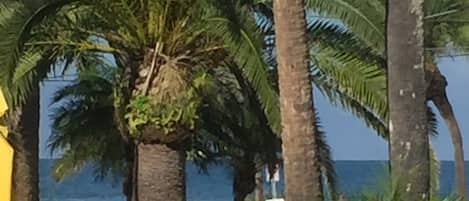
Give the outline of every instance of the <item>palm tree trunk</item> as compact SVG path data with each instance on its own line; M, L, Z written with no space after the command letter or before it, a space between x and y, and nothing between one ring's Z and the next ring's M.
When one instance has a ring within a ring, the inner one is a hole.
M124 179L122 186L123 193L126 198L127 201L134 201L132 195L133 186L134 186L132 181L133 177L132 175L133 169L133 167L129 167L131 168L127 171L129 171Z
M9 136L11 142L15 150L14 157L12 200L17 201L39 201L39 175L38 170L39 156L38 152L39 148L39 86L37 83L33 88L25 104L10 117L9 122L11 133Z
M128 166L127 173L127 174L123 183L123 192L126 197L126 201L137 201L136 191L137 187L136 182L137 174L137 162L138 164L137 158L137 154L138 154L136 145L132 144L132 145L127 155L127 159L126 161Z
M255 201L265 201L264 192L264 184L262 176L262 168L256 172L255 177L255 182L256 184L254 196Z
M450 131L451 136L454 149L455 164L456 172L455 176L456 184L456 192L459 197L464 198L466 197L466 189L464 155L462 137L461 132L456 119L451 105L446 95L445 96L441 96L433 98L433 101L446 123Z
M281 108L283 152L283 156L285 175L285 191L286 199L290 201L318 201L323 199L322 191L320 182L321 180L320 165L318 160L317 145L315 138L313 98L309 65L309 53L306 38L306 23L304 5L304 0L274 0L274 13L276 36L276 47L277 47L279 70L278 69Z
M447 82L445 77L442 75L434 61L433 57L427 57L426 66L427 80L428 78L427 99L432 100L435 105L439 111L449 129L454 149L454 156L456 172L455 176L456 184L456 192L458 196L462 198L466 198L466 187L465 166L463 145L462 138L462 134L450 102L447 96L446 91Z
M185 152L181 149L176 149L163 144L151 144L140 143L138 146L138 176L137 180L138 189L137 187L138 201L186 201L185 182Z
M234 167L233 191L234 195L234 201L244 201L248 195L254 191L256 187L255 175L256 173L256 166L253 160L246 159L246 160L242 159L235 162Z
M388 7L387 25L388 69L388 88L390 116L389 128L390 130L390 154L392 179L398 179L402 182L404 190L402 199L415 201L424 200L429 200L430 180L430 175L429 142L427 128L427 117L425 87L423 39L423 0L389 0Z

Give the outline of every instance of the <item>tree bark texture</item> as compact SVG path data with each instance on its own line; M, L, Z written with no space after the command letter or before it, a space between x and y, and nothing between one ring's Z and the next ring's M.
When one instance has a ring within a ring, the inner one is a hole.
M438 69L433 59L426 61L427 67L427 86L428 84L427 93L427 99L432 101L435 105L446 124L450 132L451 137L454 149L455 170L456 192L457 196L463 199L467 197L466 192L466 184L465 169L464 152L463 145L462 134L455 115L451 104L447 96L446 90L447 82L445 77L441 73Z
M317 150L317 143L315 139L313 96L312 92L309 54L308 46L306 40L306 23L304 6L305 6L304 0L274 0L274 13L276 36L277 58L279 66L278 70L281 108L282 128L283 153L285 176L285 192L286 200L291 201L318 201L323 199L323 197L320 181L321 176Z
M429 200L430 180L430 173L429 142L427 128L426 93L425 86L423 32L423 0L389 0L387 21L388 73L388 91L390 115L390 120L389 124L390 132L390 153L392 178L399 180L404 190L402 199L415 201L424 200Z
M245 160L242 159L235 162L234 167L233 190L234 197L234 201L244 201L248 195L254 191L256 187L255 174L256 176L256 165L254 161L249 159Z
M140 143L138 146L138 177L137 181L138 189L137 187L138 201L186 201L185 180L185 153L183 150L175 149L163 144L148 144Z
M16 110L8 117L10 134L9 139L14 149L14 160L12 194L12 201L39 201L39 170L38 166L39 160L39 112L40 106L39 85L37 82L33 87L24 105Z

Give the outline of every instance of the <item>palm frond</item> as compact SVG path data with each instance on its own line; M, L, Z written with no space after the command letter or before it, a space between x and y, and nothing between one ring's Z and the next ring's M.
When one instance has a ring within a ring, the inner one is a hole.
M387 125L386 121L382 117L378 115L373 111L366 107L356 100L345 94L337 88L337 85L332 82L325 77L320 75L319 72L313 77L313 81L322 94L332 103L338 104L344 109L350 112L365 123L365 125L373 129L380 136L384 138L388 138L388 132Z
M80 171L83 166L87 165L88 160L87 158L83 159L76 156L77 152L69 152L65 151L62 155L54 164L52 174L55 178L55 179L59 181L64 179L67 176Z
M322 20L315 20L310 22L309 22L307 27L308 33L309 41L313 47L318 44L329 49L334 49L338 58L360 59L362 61L366 64L375 64L380 65L383 69L386 64L383 53L369 46L367 46L365 42L356 36L356 34L345 28L339 24L328 21Z
M384 72L380 67L373 65L368 65L365 63L355 59L343 59L333 51L327 51L329 50L321 47L315 55L314 53L314 60L317 68L326 74L330 79L335 80L338 85L339 89L350 96L379 114L385 118L387 110L386 93L386 76Z
M43 56L46 54L42 54L34 51L28 51L21 55L20 56L16 64L12 77L6 77L8 72L1 71L6 73L2 75L2 82L9 82L2 85L4 90L7 101L9 105L13 107L19 106L25 101L32 89L35 84L37 85L38 80L45 77L50 65L50 61ZM38 70L39 67L42 70Z
M211 13L208 14L208 24L216 35L220 37L228 47L227 48L234 58L235 63L241 68L244 77L246 77L250 84L255 90L267 116L270 124L277 133L280 133L280 112L279 108L278 95L274 89L268 77L266 61L263 58L263 35L258 31L254 19L246 9L241 7L232 0L225 0L213 2L214 6L210 9Z
M385 75L383 69L385 62L380 52L376 51L368 46L354 34L338 23L327 20L310 20L307 27L310 46L313 47L311 55L317 58L312 70L314 83L327 98L334 104L338 103L345 109L351 112L364 121L366 125L374 129L382 136L387 136L387 132L385 120L386 115L385 82ZM277 66L275 59L275 49L273 27L273 23L270 17L271 8L266 7L263 12L259 14L262 19L259 26L269 35L266 41L268 50L269 66Z
M341 0L306 0L307 8L311 10L313 14L338 18L341 21L351 30L364 41L365 41L368 46L372 47L381 52L384 52L384 27L385 7L382 1L367 1Z
M335 169L334 162L332 158L332 153L331 148L326 141L326 137L325 133L322 129L318 113L315 113L315 131L316 129L315 135L319 156L319 162L321 166L321 171L323 175L323 181L325 182L323 186L327 191L331 200L336 200L339 192L337 186L337 175Z
M375 65L370 65L363 62L358 59L348 58L349 57L341 58L341 55L337 55L335 50L326 48L319 47L317 54L314 55L315 65L312 70L313 74L313 80L322 93L334 104L338 103L345 109L350 111L365 122L365 124L372 127L382 136L386 136L386 126L385 122L387 117L386 78L383 70Z
M53 127L54 131L50 139L50 147L52 151L63 151L64 153L56 163L55 175L58 179L62 179L69 174L75 172L85 165L90 164L96 165L97 176L102 177L116 168L118 169L125 168L120 165L125 164L126 155L128 150L125 143L121 139L119 134L113 124L109 122L103 122L102 119L111 119L112 112L105 108L86 108L88 106L78 102L68 102L66 107L61 108L53 117L54 119ZM84 108L88 111L83 112ZM80 107L78 108L70 108L72 107ZM120 166L112 166L116 164ZM106 141L106 143L101 142Z
M114 111L112 99L113 85L107 80L93 73L90 73L85 76L80 76L78 81L61 89L55 94L54 103L60 102L60 106L56 107L51 115L52 121L52 134L49 140L49 147L52 152L64 152L54 166L54 174L57 179L61 180L66 176L76 172L86 165L93 165L97 178L102 178L109 175L116 176L124 174L128 165L126 160L129 154L130 146L121 137L113 118Z
M204 152L208 159L215 157L225 157L230 160L237 160L247 157L256 161L250 161L259 165L270 164L277 164L279 160L277 154L280 150L280 140L269 126L262 108L257 102L257 97L249 93L249 89L243 86L245 83L239 83L237 76L224 67L215 69L215 73L217 90L213 97L207 97L205 101L206 106L201 111L202 130L199 137L199 143L208 145L209 150Z
M13 77L17 63L19 59L18 50L18 46L20 38L21 33L23 26L29 18L29 11L21 3L17 2L10 1L0 2L0 37L2 38L0 41L0 66L2 69L0 76L1 81L3 89L7 97L7 101L9 102L10 106L13 104L13 97L16 97L15 91L11 90Z
M446 0L442 1L430 0L425 2L425 45L426 48L436 48L434 49L427 49L428 52L434 55L445 54L446 52L445 48L450 44L452 49L461 52L466 52L467 50L466 46L469 41L469 21L465 20L469 17L468 11L469 7L468 8L469 2L466 0Z
M62 100L71 99L82 99L99 100L103 102L102 104L109 104L111 101L111 97L109 93L113 91L113 84L108 79L101 76L95 73L80 73L79 78L75 82L75 83L71 85L65 86L57 91L54 95L52 99L52 104L58 103Z
M433 136L437 136L438 134L438 121L436 117L436 114L434 113L432 108L427 106L427 110L428 126L429 135Z
M0 74L0 79L4 88L9 104L13 107L21 104L27 96L33 82L37 82L45 77L53 60L49 57L53 54L46 49L40 49L24 48L24 44L30 40L32 36L32 29L42 23L45 17L56 13L63 6L70 2L67 0L61 1L51 1L34 4L29 5L19 1L4 1L0 3L0 66L2 70Z

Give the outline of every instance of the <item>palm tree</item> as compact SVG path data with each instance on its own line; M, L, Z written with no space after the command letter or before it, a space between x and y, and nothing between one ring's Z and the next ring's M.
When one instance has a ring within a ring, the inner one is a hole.
M385 62L383 58L378 51L366 45L361 38L356 37L357 34L352 33L339 24L335 23L331 23L327 20L313 20L308 23L308 33L310 41L316 46L312 49L315 54L313 70L314 74L313 79L321 91L333 102L339 103L346 109L350 110L358 116L365 120L366 124L374 129L386 139L388 136L388 129L385 124L388 114L386 96L386 90L385 77L382 70ZM308 1L308 6L316 11L321 10L321 14L328 10L343 12L348 12L351 14L340 16L349 19L353 23L360 23L367 22L361 20L363 17L358 9L347 9L341 10L339 5L345 6L345 8L354 8L342 1ZM435 133L435 120L432 113L429 109L429 126L432 128L430 133ZM438 176L432 175L432 188L437 188ZM434 160L432 167L433 172L438 173L437 168L438 162ZM340 8L335 10L327 6L336 5ZM369 107L355 107L361 104L367 105ZM366 34L373 33L368 30ZM355 74L359 76L351 76Z
M289 1L274 1L274 13L276 37L277 59L279 65L278 70L282 123L282 145L285 175L285 194L287 199L291 201L318 200L323 200L322 188L320 182L321 178L320 167L318 160L317 145L315 129L315 124L312 95L311 76L309 65L309 58L308 45L306 39L306 20L303 0L291 0Z
M8 125L12 132L9 136L9 140L12 144L15 150L13 165L14 164L13 174L12 199L16 201L39 201L39 173L38 175L39 150L38 146L39 142L39 85L35 85L31 90L31 92L21 107L15 109L15 111L8 116Z
M459 127L450 102L449 102L445 88L447 84L445 77L439 72L436 60L439 57L448 55L447 46L450 45L450 49L459 52L464 52L468 39L467 29L468 23L463 20L457 20L467 18L467 0L427 0L424 7L425 11L424 27L425 31L425 67L427 87L427 100L431 100L439 111L449 129L455 150L456 175L455 175L457 194L461 197L466 197L465 186L464 159L463 151L462 136ZM363 41L361 49L373 54L370 58L376 58L375 62L384 68L384 43L382 43L384 36L384 25L385 1L371 1L366 3L347 0L324 1L318 0L309 0L309 8L328 17L337 17L343 21L349 29L351 29L355 35ZM331 5L342 5L334 7Z
M95 72L87 72L81 73L76 83L65 87L58 91L53 101L62 105L56 109L53 115L54 121L53 125L54 131L51 137L51 144L52 151L61 149L64 153L54 166L54 174L59 180L72 173L89 163L95 163L99 179L109 174L121 177L131 172L132 163L131 146L120 137L117 127L113 120L113 85L115 81L112 75L105 75L105 71L112 71L114 67L105 67ZM221 159L228 157L236 172L233 188L236 200L244 200L247 194L252 192L254 182L250 183L255 177L248 172L255 174L265 161L277 162L275 147L279 147L277 136L271 132L266 120L260 121L253 120L257 114L263 116L262 108L258 106L257 110L242 109L256 100L253 96L250 101L248 96L242 96L241 89L234 76L226 75L223 68L218 68L214 76L217 88L210 97L204 98L204 103L209 107L204 107L201 118L202 129L186 149L189 154L189 158L198 164L202 169L214 160ZM126 179L124 191L130 201L131 200L130 189L132 178L131 174ZM256 162L257 153L262 161ZM254 122L262 122L263 128ZM218 117L221 113L226 115ZM233 101L238 99L242 102ZM226 110L231 107L231 111ZM252 160L247 160L250 156ZM100 143L104 141L109 143Z
M15 152L13 180L13 199L16 200L34 201L39 200L39 176L38 172L39 152L38 146L39 138L39 81L46 77L48 71L53 62L50 58L55 52L47 48L41 49L37 49L26 47L19 42L26 41L35 36L26 33L32 29L31 25L35 23L35 19L42 19L46 12L52 12L66 2L58 1L17 1L9 0L0 2L0 23L1 47L0 65L2 68L0 75L0 79L10 108L13 108L8 116L9 126L12 130L12 135L10 135L10 139L15 148Z
M200 141L210 144L212 155L220 155L228 158L233 171L233 192L235 201L245 200L246 196L256 190L263 187L262 177L258 174L263 170L263 166L267 166L269 171L273 171L282 160L278 158L277 154L281 152L281 143L279 138L275 133L268 125L267 119L261 108L253 90L246 81L242 79L241 72L235 68L231 67L229 72L219 69L215 74L217 78L216 85L220 87L215 97L208 96L204 102L210 106L203 109L201 118L203 121L203 130L207 132L203 135L206 139ZM317 152L320 154L318 162L321 168L321 185L328 188L323 189L332 196L337 195L336 180L336 174L333 165L330 148L327 144L324 134L320 128L320 123L316 121L316 132L319 134L315 136L318 143ZM256 192L260 198L264 195Z
M74 3L74 1L52 1L51 5L47 6L41 7L40 12L33 12L37 14L27 19L36 19L23 22L17 23L28 29L21 29L13 36L29 36L10 41L18 42L18 46L23 47L25 44L29 51L21 57L26 61L30 61L35 52L39 51L44 52L49 47L54 50L52 58L63 58L66 60L65 64L69 64L78 57L85 58L88 52L98 52L111 53L115 55L116 61L122 65L129 62L130 55L135 56L124 51L116 51L119 49L125 49L131 43L121 44L125 41L115 35L124 34L121 30L117 33L103 31L106 29L113 29L114 25L110 22L121 23L116 21L120 19L134 19L131 13L127 12L123 14L125 17L117 18L113 15L111 20L106 20L107 15L102 15L96 16L91 12L92 6L99 6L103 4L92 5L90 2L81 2L81 6L85 9L72 10L66 9L55 9L69 3ZM214 20L219 28L216 35L222 36L223 41L234 43L246 42L245 45L230 45L226 48L232 52L236 52L241 55L236 55L235 61L243 68L243 75L247 77L250 84L254 83L253 88L259 92L259 97L268 117L270 123L277 132L279 125L278 111L275 106L277 105L275 95L268 90L268 84L264 80L266 73L262 70L265 68L252 68L250 67L262 65L263 61L257 58L247 56L256 55L262 55L261 51L251 48L254 43L259 43L263 39L245 31L253 28L249 23L236 23L240 21L250 22L250 18L237 18L237 15L230 14L237 6L228 1L227 2L232 7L224 5L217 10L220 12L215 12L216 15L223 15L228 21L218 20ZM116 110L118 123L120 130L125 130L125 124L126 120L121 117L120 113L126 109L120 104L122 100L125 106L128 101L124 96L123 100L119 99L116 104L120 109ZM362 95L364 90L360 90L360 94L353 94L348 91L343 91L337 90L336 85L330 83L325 84L331 89L337 91L327 94L335 96L333 99L337 100L337 95L343 96L345 94L354 96L358 95ZM357 109L352 104L357 102L350 100L344 101L340 101L362 117L371 116L369 111L361 109ZM53 16L58 11L61 18L57 18L52 21L57 23L46 23L46 26L32 26L39 24L45 20L44 16L47 15ZM20 73L15 77L21 78L27 75L23 72L31 72L33 62L28 62L22 70L16 70ZM225 29L224 27L236 25L243 25L244 30L236 32L229 32L237 29ZM115 93L129 96L129 91L123 90ZM113 2L120 5L116 6L127 10L125 1L121 4ZM14 43L12 48L7 49L9 54L16 52ZM99 9L95 9L102 12L106 11L109 15L113 10ZM331 71L338 75L348 72L344 71ZM34 27L34 35L28 34L30 29ZM99 41L109 41L110 47ZM344 88L348 88L349 82L343 82L338 85L345 83ZM142 40L140 33L139 39L132 39L132 42ZM376 121L371 121L366 122L377 126ZM66 23L61 22L57 19L66 19ZM52 35L48 33L60 32L60 34ZM315 28L330 28L328 27L316 26ZM91 35L91 39L97 39L98 43L94 40L88 41ZM240 15L245 14L242 8ZM140 30L132 27L131 30ZM66 15L67 11L72 11ZM91 19L93 23L88 23ZM63 28L66 24L68 28ZM137 48L128 48L129 49L139 49ZM228 23L229 20L234 23ZM62 32L59 30L68 30ZM369 94L364 93L366 97ZM125 76L122 78L130 78Z
M94 51L114 54L116 61L121 66L128 66L123 64L128 63L130 58L135 56L121 49L139 49L134 47L130 48L124 46L132 43L121 44L126 41L109 32L103 31L106 29L113 29L112 21L122 19L133 19L132 13L128 13L120 14L125 17L113 18L116 16L109 17L109 13L114 12L97 8L100 12L95 13L104 12L105 15L94 16L94 13L90 18L87 14L91 13L89 9L93 6L102 6L103 4L92 5L85 2L81 5L87 9L77 10L71 10L74 12L67 14L60 14L69 21L65 24L71 27L65 28L61 28L65 23L57 23L43 27L44 31L36 31L36 33L47 33L56 32L59 30L72 30L65 32L61 32L61 35L50 38L38 40L27 43L28 47L42 48L51 47L55 50L60 50L54 54L61 55L66 55L66 59L76 60L78 54L80 59L85 59L90 51ZM226 22L220 19L215 20L219 32L213 34L218 36L223 35L222 39L226 42L237 43L247 42L246 45L230 45L226 48L232 52L240 53L242 55L235 55L235 62L242 64L243 75L247 77L250 84L256 83L252 85L254 90L259 92L259 98L265 110L270 123L278 131L278 112L274 109L277 104L275 103L276 95L270 95L266 82L263 81L266 75L261 68L251 68L254 66L262 65L263 61L254 57L247 57L251 55L262 55L261 51L252 48L252 42L259 43L261 38L252 38L253 35L245 31L253 28L248 24L242 24L245 32L229 32L237 29L225 29L226 25L230 26L239 25L238 20L246 21L245 18L238 19L235 15L228 15L233 11L232 7L225 5L215 13L218 15L225 14ZM358 103L354 98L366 100L373 100L368 98L360 98L358 96L369 97L370 91L366 90L358 90L360 93L352 93L349 91L337 90L340 88L346 88L353 87L348 80L337 84L323 81L328 77L322 75L320 79L315 79L323 82L325 87L332 90L326 93L334 100L351 95L352 99L343 98L340 102L363 118L371 125L378 125L376 120L372 120L373 115L364 107L357 107ZM121 111L125 111L128 96L129 98L128 86L123 86L124 90L118 90L114 93L121 95L116 101L116 119L118 123L119 130L126 132L126 121L123 117ZM333 77L337 77L354 71L344 70L344 69L336 71L333 69L325 72L327 73L332 72ZM368 71L361 69L357 75L356 79L365 74L374 75L373 71ZM109 46L99 40L94 40L88 41L90 35L92 39L101 39L109 41ZM113 2L120 5L116 6L127 10L125 1L121 6L119 3ZM310 26L311 30L316 30L312 28L331 28L323 26ZM361 89L368 85L355 85ZM80 33L79 37L75 34L70 34L75 32ZM62 9L61 12L66 13L67 9ZM92 19L94 23L85 23ZM130 30L139 30L131 26ZM96 28L89 26L98 24ZM116 35L127 33L122 31ZM323 71L315 71L315 72L323 74ZM332 53L325 56L335 56ZM113 20L105 20L110 17ZM231 20L234 23L226 23ZM43 35L50 37L48 33ZM34 69L28 66L26 69ZM369 104L375 106L381 104ZM137 41L141 39L131 39ZM109 26L100 26L103 24ZM123 76L124 79L129 77ZM247 22L251 21L247 18Z
M219 160L228 159L234 170L233 189L235 200L244 200L246 196L254 190L255 184L255 173L261 171L264 163L271 167L279 162L276 153L280 151L280 144L279 140L269 127L261 107L254 95L248 95L253 92L236 68L229 68L236 73L231 73L224 68L216 68L213 75L215 88L210 96L204 98L204 107L201 114L201 129L187 148L188 158L192 160L204 170L207 164ZM97 177L102 178L107 175L114 175L120 177L127 175L124 184L124 192L131 201L130 187L132 180L131 169L132 163L131 146L121 138L116 124L112 122L113 110L113 89L115 67L88 62L84 65L98 68L80 73L76 82L59 90L54 98L54 102L63 105L54 110L53 134L51 138L51 151L60 150L64 152L54 167L54 175L59 179L79 170L86 164L95 163ZM318 129L320 143L321 165L331 195L336 194L335 183L335 173L332 166L329 148L324 140L322 132ZM102 122L103 118L109 121ZM110 143L100 143L105 141Z
M406 189L403 196L404 200L429 200L430 194L430 163L429 142L427 128L425 86L424 61L423 7L423 1L390 1L389 8L387 29L388 75L388 91L390 114L390 149L391 171L393 178L403 178Z
M425 47L427 51L425 55L426 61L425 67L426 71L427 89L427 99L432 101L440 113L450 131L451 136L454 149L454 156L456 171L455 175L456 185L456 194L463 199L467 197L466 186L465 164L462 137L461 131L446 92L447 81L444 75L442 75L436 62L435 58L445 54L444 47L450 43L457 51L464 51L466 45L469 40L467 29L469 26L468 22L462 23L455 19L465 19L468 17L467 8L469 1L463 0L449 0L445 1L431 1L425 2L426 14L426 20L424 24L426 33L425 40Z
M199 93L204 86L205 72L209 66L215 66L226 58L227 52L243 69L243 73L254 85L256 90L263 89L259 98L263 101L265 110L275 112L275 98L269 97L269 83L257 74L264 69L260 51L254 47L256 34L248 23L254 24L254 19L243 17L245 12L232 13L242 6L231 1L222 2L216 1L165 1L161 2L147 1L125 1L119 2L87 1L73 2L67 1L75 6L63 6L48 18L29 20L34 26L19 35L32 35L36 36L23 41L15 40L21 45L35 51L47 49L55 50L52 58L74 61L87 57L89 52L112 53L119 65L127 74L123 78L120 93L125 95L117 104L117 111L131 111L130 113L118 115L121 123L119 128L129 129L130 138L136 142L138 155L138 195L141 200L156 200L161 199L184 200L184 143L192 134L195 127L196 112L199 106ZM158 186L160 194L155 194L152 186ZM147 168L157 161L158 168ZM60 19L66 19L68 23L60 23ZM153 185L154 182L161 182L161 185ZM157 178L168 178L168 182ZM147 109L160 112L151 113ZM19 53L24 54L20 49Z
M206 97L203 102L210 107L204 107L201 111L202 129L204 139L198 140L203 143L210 144L209 152L213 155L219 155L221 160L227 158L233 170L233 193L235 201L244 201L247 195L253 192L256 187L256 173L262 171L264 165L272 166L278 163L277 153L280 151L280 140L269 126L267 119L257 98L255 92L242 77L242 72L238 71L234 66L230 66L229 71L223 68L215 69L214 76L216 77L215 84L217 87L212 96Z
M88 70L79 74L77 81L57 91L53 98L53 102L56 107L51 114L52 122L52 134L49 139L49 146L52 152L61 152L60 156L54 165L52 174L58 181L62 180L67 176L78 171L87 164L93 164L95 174L97 179L102 179L109 176L116 178L125 178L123 189L124 194L131 200L132 174L133 154L133 146L122 138L117 126L113 118L114 111L113 102L113 86L114 73L105 73L101 71L112 71L112 68L102 68L100 73L98 70Z
M376 130L378 134L384 137L387 135L387 128L385 118L387 114L386 87L386 74L381 65L385 61L374 50L365 45L364 41L348 30L341 24L327 18L317 17L311 17L311 1L307 1L308 10L307 33L308 44L312 46L310 49L312 80L315 85L320 91L332 104L350 112L360 119L368 126ZM256 4L258 15L260 29L266 32L267 58L272 69L272 74L277 74L277 65L276 61L277 51L275 48L275 32L273 20L273 12L271 7L268 3ZM328 7L319 7L327 11Z
M29 18L37 14L44 2L40 1L26 5L16 1L5 1L0 4L0 35L3 37L0 43L2 47L0 51L0 65L2 69L0 77L3 89L10 107L14 109L8 115L8 124L12 132L9 139L15 149L14 164L12 199L18 201L39 201L39 176L38 172L39 152L38 146L39 140L39 85L38 81L45 71L25 70L29 65L44 66L50 65L50 61L46 59L48 54L44 52L35 54L28 54L27 58L20 55L16 55L14 49L18 48L15 42L21 37L28 37L19 34L21 29L27 29L27 27L20 26L29 20ZM21 71L11 71L16 65ZM27 79L16 79L20 76ZM44 8L48 7L50 5L45 5Z

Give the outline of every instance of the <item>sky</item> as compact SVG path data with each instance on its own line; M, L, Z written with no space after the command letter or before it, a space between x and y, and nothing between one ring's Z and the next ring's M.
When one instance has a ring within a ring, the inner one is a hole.
M387 143L375 133L372 129L368 128L359 120L349 113L344 111L338 106L333 106L315 89L314 94L315 105L318 110L322 125L327 137L328 142L332 149L333 158L336 160L385 160L388 158L387 147ZM459 58L443 58L438 61L440 69L447 79L449 84L447 88L448 94L463 134L466 160L469 159L469 136L465 134L469 133L469 90L465 87L469 87L469 58L457 57ZM50 106L53 93L61 87L65 86L68 82L44 82L41 87L40 118L40 158L52 158L51 152L47 149L47 141L51 131L50 126L51 122L49 118L50 112L53 107ZM448 130L446 126L438 114L439 128L439 136L432 138L432 142L440 160L453 160L453 150Z

